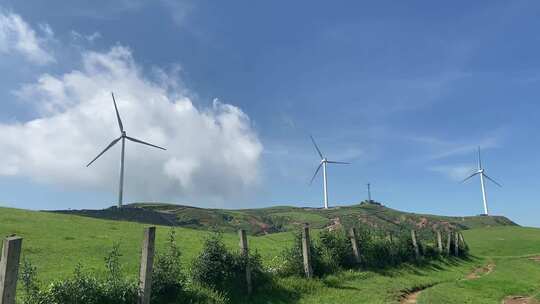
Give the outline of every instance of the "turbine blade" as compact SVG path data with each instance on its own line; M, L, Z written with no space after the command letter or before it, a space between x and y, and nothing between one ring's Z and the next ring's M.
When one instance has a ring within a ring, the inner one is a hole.
M311 180L310 181L310 186L317 175L319 171L323 164L321 163L320 163L313 176Z
M350 162L346 162L334 161L327 161L327 163L338 164L351 164Z
M115 103L115 98L113 92L111 92L111 94L113 101L117 118L120 130L122 133L124 130L123 125L120 117L116 102Z
M322 153L316 143L313 137L313 136L310 135L311 140L315 147L318 153L322 160L324 158Z
M114 140L100 153L89 163L85 166L88 167L102 155L109 149L117 143L122 137L120 137Z
M165 148L155 145L145 142L141 140L136 139L128 136L126 136L126 140L127 139L134 142L146 145L160 149L165 150L166 150Z
M478 168L481 169L482 169L481 153L481 149L482 148L478 147Z
M482 175L495 184L500 187L502 187L502 185L494 180L494 179L491 178L486 174L485 173Z
M480 173L481 172L476 172L472 174L461 182L462 183L463 183L468 180Z

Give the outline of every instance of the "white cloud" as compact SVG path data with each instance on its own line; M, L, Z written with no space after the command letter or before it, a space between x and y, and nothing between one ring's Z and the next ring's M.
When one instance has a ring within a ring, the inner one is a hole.
M474 164L458 164L456 165L448 165L434 166L429 168L430 171L440 173L446 176L450 179L455 181L459 181L463 180L471 174L476 171Z
M0 53L7 53L5 54L16 52L21 54L28 60L37 64L47 64L55 61L54 56L44 48L46 41L51 39L55 36L52 30L47 24L39 26L43 35L42 37L38 36L34 30L17 14L5 12L0 8Z
M188 17L193 11L195 6L193 1L187 0L161 0L161 2L167 9L167 10L171 15L173 20L177 26L182 26L186 25L186 21Z
M433 137L425 136L417 136L409 137L410 140L426 145L431 151L430 159L442 159L458 155L471 154L471 158L476 152L477 148L488 149L499 147L501 143L501 139L504 134L504 129L498 129L486 136L478 138L476 142L470 141L451 141Z
M83 41L87 42L92 43L98 39L99 39L103 36L98 32L95 32L91 34L87 35L82 34L77 31L73 30L72 29L70 33L72 40L77 41L83 40Z
M159 199L222 200L243 194L258 183L260 158L263 148L251 125L249 117L238 108L215 100L209 108L198 108L181 88L171 93L176 78L162 73L155 80L145 77L142 70L134 61L128 48L118 46L105 53L93 52L84 52L82 68L57 76L44 74L34 83L25 85L17 94L39 109L40 117L24 123L0 124L0 174L27 176L41 182L86 189L103 189L113 192L117 189L120 145L115 146L88 168L84 165L92 159L110 142L119 135L110 93L114 91L125 128L129 135L168 148L164 151L130 142L126 142L126 190L128 198L145 199Z

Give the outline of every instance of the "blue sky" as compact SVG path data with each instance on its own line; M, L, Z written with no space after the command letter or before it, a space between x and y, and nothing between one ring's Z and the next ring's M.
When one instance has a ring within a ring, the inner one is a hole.
M504 185L503 189L487 184L491 213L507 216L523 225L540 226L536 216L540 211L537 199L540 176L538 123L540 83L539 3L532 1L456 1L438 4L432 1L390 2L341 1L332 4L309 1L256 3L252 1L94 1L91 5L81 1L0 1L4 33L11 33L11 40L0 37L0 78L0 136L8 148L0 149L8 160L0 164L0 201L9 206L38 209L79 208L101 208L115 203L118 150L103 160L102 167L84 169L86 162L103 148L115 130L87 145L76 135L101 136L91 119L81 121L85 129L47 148L48 136L60 125L73 132L81 126L69 119L72 124L47 124L90 99L103 100L103 130L115 123L110 101L90 94L89 84L110 82L118 96L132 94L119 104L133 130L156 143L174 145L179 154L163 157L145 149L133 150L138 158L127 164L126 196L129 201L154 200L231 208L257 207L281 204L304 206L322 206L321 178L309 187L309 180L319 162L308 136L313 134L325 154L334 159L353 162L350 166L330 166L329 171L330 205L357 203L366 198L365 184L371 181L374 198L393 208L416 212L455 215L472 215L482 213L480 186L476 178L465 184L458 183L476 164L475 147L482 145L487 173ZM138 107L153 107L148 100L166 93L172 105L174 97L187 98L196 110L192 117L180 119L152 110L156 119L146 121ZM21 28L13 26L16 14L35 35L38 50L12 46ZM56 82L72 89L57 103L49 90ZM127 90L138 87L139 80L157 90L155 95ZM58 154L60 144L82 146L71 151L78 157ZM208 118L218 122L222 129L196 127ZM29 122L48 117L37 134ZM147 131L161 122L170 127L167 132ZM72 165L50 173L63 157ZM126 73L113 77L114 69L127 63ZM113 62L105 73L93 66ZM82 72L85 80L75 84L69 82ZM124 75L135 78L128 84L122 82Z

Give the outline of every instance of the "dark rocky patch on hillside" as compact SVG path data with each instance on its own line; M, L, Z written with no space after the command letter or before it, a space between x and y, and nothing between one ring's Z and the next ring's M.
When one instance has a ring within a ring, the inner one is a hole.
M85 209L81 210L60 210L50 211L56 213L69 214L109 220L121 220L158 225L171 226L177 226L176 220L174 215L155 211L151 209L142 208L130 206L129 205L119 209L115 206L106 209L98 210Z

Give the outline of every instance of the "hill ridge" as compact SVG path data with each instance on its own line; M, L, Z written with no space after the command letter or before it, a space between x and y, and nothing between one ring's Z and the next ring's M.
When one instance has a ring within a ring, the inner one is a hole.
M505 216L444 216L404 212L387 207L380 203L363 201L359 204L333 207L328 209L308 207L282 206L276 206L261 208L235 209L204 208L185 205L179 205L167 203L137 203L129 204L120 209L114 207L98 210L56 210L51 212L105 219L131 221L143 223L170 226L178 226L197 229L228 232L244 229L254 235L260 235L293 230L305 223L309 223L313 228L326 228L330 229L340 226L365 226L387 232L408 230L413 228L420 231L430 231L436 228L451 229L468 229L489 226L519 226Z

